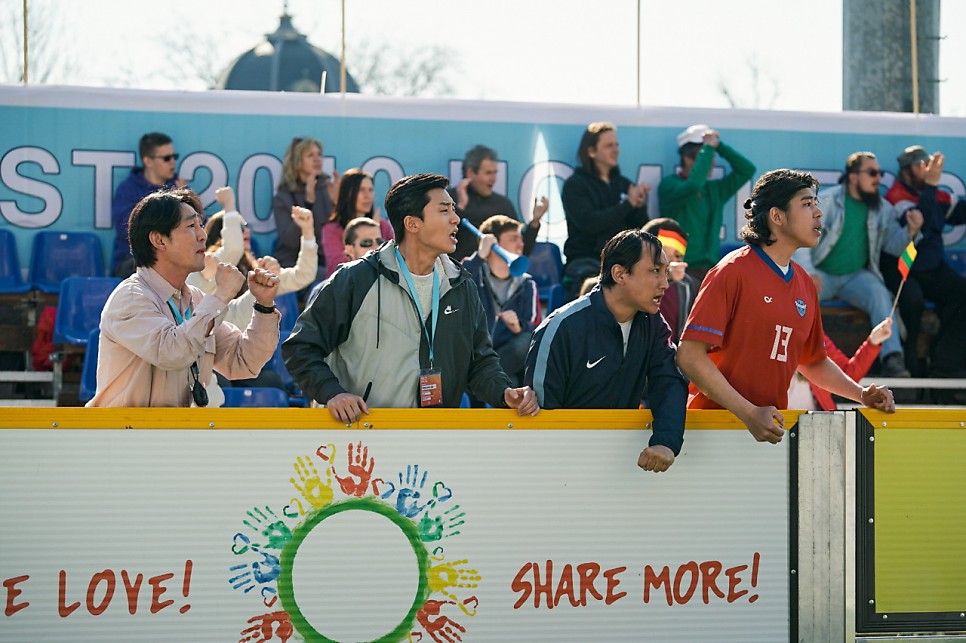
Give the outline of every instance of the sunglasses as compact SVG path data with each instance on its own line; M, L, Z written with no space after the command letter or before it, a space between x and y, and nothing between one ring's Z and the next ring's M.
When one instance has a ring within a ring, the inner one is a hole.
M357 245L358 245L364 248L369 248L375 245L380 245L385 241L381 238L376 238L375 240L371 239L364 239L357 241Z
M157 156L155 155L148 157L154 159L159 159L165 162L171 162L172 160L177 161L180 156L178 153L168 154L169 155Z
M885 172L880 169L866 169L864 170L858 170L854 172L856 173L863 174L867 174L873 178L880 176L884 176Z

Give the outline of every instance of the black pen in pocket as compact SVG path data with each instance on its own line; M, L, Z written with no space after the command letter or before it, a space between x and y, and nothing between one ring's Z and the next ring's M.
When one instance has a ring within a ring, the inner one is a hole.
M362 397L363 401L366 402L371 391L372 387L372 382L370 381L367 385L363 396Z

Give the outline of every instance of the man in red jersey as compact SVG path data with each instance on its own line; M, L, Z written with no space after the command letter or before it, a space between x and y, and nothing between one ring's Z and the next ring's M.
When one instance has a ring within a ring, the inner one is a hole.
M781 168L764 174L755 184L751 198L745 202L747 224L740 233L748 245L725 256L705 277L685 328L677 356L677 364L692 381L688 408L728 408L743 422L757 441L780 442L784 433L784 418L778 409L787 407L787 388L796 369L825 390L887 412L896 410L891 390L871 385L864 389L842 372L826 355L817 290L807 273L790 259L798 248L815 246L823 229L816 194L818 183L810 174Z

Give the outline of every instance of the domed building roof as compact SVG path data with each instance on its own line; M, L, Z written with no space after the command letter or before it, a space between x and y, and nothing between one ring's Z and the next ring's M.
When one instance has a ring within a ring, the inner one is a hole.
M320 93L322 74L326 72L325 92L340 92L340 62L338 58L321 49L310 44L304 35L295 29L290 15L283 13L275 33L267 34L265 40L235 59L223 72L217 84L216 89L306 92ZM346 91L359 92L358 85L347 71L346 78Z

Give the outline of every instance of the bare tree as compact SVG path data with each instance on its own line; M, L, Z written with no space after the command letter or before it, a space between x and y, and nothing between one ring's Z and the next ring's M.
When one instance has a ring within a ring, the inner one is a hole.
M744 86L751 89L747 92L742 92L734 87L732 78L727 79L719 78L719 90L732 108L773 109L780 94L779 84L777 78L765 72L755 53L746 58L746 69L749 75L748 82Z
M33 2L28 7L28 82L42 84L50 82L68 82L78 69L68 54L71 48L64 46L65 29L61 18L51 5ZM23 3L8 0L0 3L0 79L10 82L24 82L23 58Z
M233 58L220 44L226 39L214 37L209 33L206 38L183 30L173 34L166 34L158 41L163 42L168 53L166 57L166 66L161 73L166 79L178 83L194 80L200 81L205 89L214 89L222 72Z
M403 50L367 41L363 41L347 51L347 67L359 85L361 92L381 95L437 97L454 95L454 87L448 75L456 70L456 54L449 48L434 46Z

